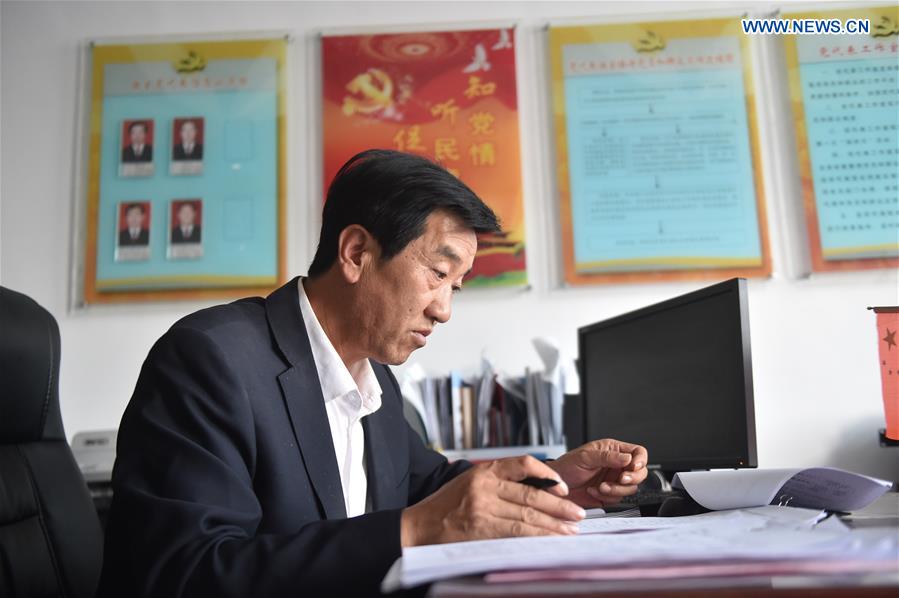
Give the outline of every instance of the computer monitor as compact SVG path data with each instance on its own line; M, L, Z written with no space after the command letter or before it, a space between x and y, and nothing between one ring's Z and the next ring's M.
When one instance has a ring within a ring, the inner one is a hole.
M585 436L590 439L611 438L642 444L649 452L649 465L667 473L695 469L757 467L747 292L745 279L732 279L688 294L584 327L579 329L579 358L584 414Z

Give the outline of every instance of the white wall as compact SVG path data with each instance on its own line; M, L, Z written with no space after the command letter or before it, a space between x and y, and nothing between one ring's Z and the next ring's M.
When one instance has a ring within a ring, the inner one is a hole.
M80 143L76 138L79 49L86 39L109 36L289 29L297 36L291 68L289 227L290 275L305 272L318 223L314 212L320 197L318 135L310 112L316 92L313 33L323 28L511 19L519 22L519 68L529 261L532 288L528 291L465 292L458 298L452 323L440 329L415 359L436 374L452 367L473 370L484 347L500 366L514 373L538 364L529 339L539 335L555 336L571 354L576 351L576 327L697 288L704 283L627 285L567 290L558 288L557 239L548 142L551 138L540 85L545 81L541 27L550 19L630 11L653 13L691 8L697 4L569 3L367 2L350 6L340 2L62 3L4 1L0 6L2 57L0 211L0 283L32 296L58 317L62 338L61 404L67 432L116 427L150 345L174 321L200 304L174 304L101 308L69 312L71 219L77 197L73 153ZM878 448L875 431L883 424L873 316L864 306L899 303L896 271L872 271L796 278L787 260L801 241L776 215L795 201L789 147L769 138L765 144L769 215L776 269L774 278L749 283L759 457L762 467L830 464L899 480L899 450ZM762 114L770 130L785 130L784 114L765 109Z

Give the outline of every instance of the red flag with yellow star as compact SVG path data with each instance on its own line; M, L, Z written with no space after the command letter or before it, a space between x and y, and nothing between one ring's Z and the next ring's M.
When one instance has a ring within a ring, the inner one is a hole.
M873 307L876 317L880 365L884 406L886 421L886 429L885 436L890 439L899 441L899 343L899 307Z

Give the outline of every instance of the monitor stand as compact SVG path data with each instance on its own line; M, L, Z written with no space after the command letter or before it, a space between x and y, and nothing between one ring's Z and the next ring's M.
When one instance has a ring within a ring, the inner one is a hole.
M658 469L650 469L647 477L643 484L648 489L664 492L671 492L672 490L671 482L674 476L678 472L674 471L665 471Z

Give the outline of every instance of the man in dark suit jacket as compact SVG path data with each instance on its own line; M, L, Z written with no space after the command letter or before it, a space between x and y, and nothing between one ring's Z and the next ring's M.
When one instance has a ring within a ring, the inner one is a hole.
M178 225L172 228L171 233L171 244L201 243L201 225L195 224L196 218L196 209L193 203L189 202L185 202L180 205L177 213Z
M424 158L376 149L356 156L335 176L325 205L320 246L306 279L295 279L265 298L252 298L200 311L179 321L152 347L120 426L100 596L231 597L379 595L379 582L405 546L502 536L574 533L570 522L584 517L581 506L597 506L631 493L646 474L646 451L640 447L610 440L588 444L547 465L527 456L473 466L461 460L453 464L426 448L404 420L400 390L386 363L398 364L423 345L434 326L450 319L450 298L474 260L477 233L498 229L495 215L458 179ZM331 410L343 398L365 417L344 421ZM516 482L531 475L561 482L548 492ZM364 475L351 465L364 456ZM320 368L322 356L335 369Z
M153 149L151 144L145 142L146 138L147 124L141 121L132 123L129 127L129 144L122 151L121 161L125 163L133 163L152 162L153 157L152 153Z
M171 233L171 241L173 244L192 243L201 243L201 225L192 225L188 228L183 228L180 226L173 227Z
M140 203L132 203L126 207L125 216L126 228L120 231L118 244L120 247L129 246L145 246L149 244L149 231L145 226L145 207Z
M152 162L153 158L153 149L151 144L145 144L141 146L129 145L122 150L122 157L121 159L123 163L139 163Z
M180 144L173 146L173 150L172 159L175 161L197 161L203 159L203 144L196 143L191 146L187 146Z
M130 246L145 246L149 244L149 231L144 228L138 230L135 236L130 229L122 229L119 234L119 241L118 245L121 247Z
M191 120L186 120L181 125L179 133L180 143L173 145L172 159L175 161L191 161L203 159L203 144L196 142L197 125Z

